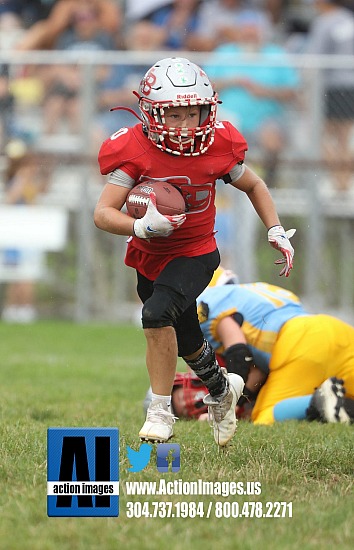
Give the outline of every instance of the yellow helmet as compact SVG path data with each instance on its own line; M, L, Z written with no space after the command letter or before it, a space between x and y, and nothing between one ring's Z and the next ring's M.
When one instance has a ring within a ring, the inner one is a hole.
M208 286L210 287L219 286L227 284L236 284L240 281L239 280L237 276L232 270L226 269L221 266L219 266L214 273L214 274Z

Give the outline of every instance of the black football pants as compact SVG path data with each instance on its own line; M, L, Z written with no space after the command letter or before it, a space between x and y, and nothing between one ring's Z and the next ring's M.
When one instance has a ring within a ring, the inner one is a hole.
M182 357L194 354L203 344L204 338L199 324L196 303L196 299L207 286L220 262L220 257L218 249L213 252L195 257L179 257L172 260L166 266L155 281L151 281L137 271L137 292L143 304L142 313L142 328L158 328L168 326L173 326L176 332L178 347L178 355Z

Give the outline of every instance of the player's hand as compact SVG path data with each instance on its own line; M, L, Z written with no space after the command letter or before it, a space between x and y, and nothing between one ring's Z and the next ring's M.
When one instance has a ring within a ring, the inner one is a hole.
M150 193L150 198L146 212L144 216L134 222L134 235L139 238L144 239L148 239L154 237L168 237L175 229L183 224L186 219L186 215L184 214L169 216L160 214L156 207L156 197L155 193Z
M285 231L283 227L278 225L271 227L268 231L268 240L272 247L278 250L283 254L283 258L275 261L274 263L278 265L285 264L279 275L281 276L285 274L286 277L288 277L293 266L293 262L294 250L291 244L289 239L295 234L296 230L292 229Z

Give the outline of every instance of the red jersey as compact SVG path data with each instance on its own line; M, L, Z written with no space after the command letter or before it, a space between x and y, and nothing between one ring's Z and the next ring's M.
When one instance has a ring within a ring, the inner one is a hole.
M101 173L105 175L117 169L122 170L138 184L145 180L162 179L180 188L186 202L186 221L168 237L158 237L144 240L134 237L129 240L125 263L136 269L152 281L172 258L181 256L194 257L214 251L216 247L215 235L215 194L216 180L222 178L238 163L244 160L247 144L244 138L230 122L217 122L214 142L203 155L192 157L173 155L160 150L147 138L140 123L131 128L122 128L103 143L98 157Z

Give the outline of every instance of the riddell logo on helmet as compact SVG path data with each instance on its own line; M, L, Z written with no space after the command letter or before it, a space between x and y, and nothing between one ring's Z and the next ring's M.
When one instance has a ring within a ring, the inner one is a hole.
M198 99L198 94L194 93L189 93L185 94L177 94L177 99Z

